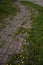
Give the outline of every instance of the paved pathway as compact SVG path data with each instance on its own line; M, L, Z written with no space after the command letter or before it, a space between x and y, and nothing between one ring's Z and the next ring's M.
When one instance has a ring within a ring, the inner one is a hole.
M35 3L40 5L43 6L43 0L33 0L34 2Z
M21 25L24 21L29 22L30 22L30 17L29 19L30 13L30 11L25 8L27 7L25 7L18 2L16 4L18 5L20 9L20 13L19 13L14 17L13 21L10 22L12 22L11 25L8 26L0 32L0 43L4 42L4 44L2 48L0 48L0 65L6 65L7 59L8 61L12 54L14 54L16 51L17 53L20 48L22 44L22 39L17 40L13 38L12 37L13 33L17 31L19 26L21 26ZM29 23L29 25L30 25L30 24Z
M42 6L43 6L43 0L20 0L23 1L30 1L36 4L38 4Z

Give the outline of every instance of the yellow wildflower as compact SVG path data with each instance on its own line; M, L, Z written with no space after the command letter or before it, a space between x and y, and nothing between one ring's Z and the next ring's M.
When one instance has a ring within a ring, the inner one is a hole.
M7 63L6 65L8 65Z
M12 65L12 63L9 64Z
M22 63L24 63L23 60Z
M19 62L18 65L20 65Z
M23 58L24 60L24 57Z
M23 49L22 52L24 51Z
M22 55L19 56L22 57Z

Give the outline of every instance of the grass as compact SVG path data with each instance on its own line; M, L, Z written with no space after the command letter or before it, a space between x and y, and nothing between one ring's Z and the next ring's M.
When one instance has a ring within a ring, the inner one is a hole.
M37 10L38 12L38 17L37 15L36 19L33 19L31 31L29 33L28 31L29 37L28 36L27 41L30 41L31 45L33 42L33 44L38 46L39 50L39 61L40 59L39 65L43 65L43 7L39 5L35 4L31 3L33 2L26 1L22 1L22 5L23 4L27 6L31 7Z
M7 25L7 23L5 21L1 21L0 26L0 33Z
M6 42L7 41L3 41L1 42L0 43L0 48L4 47L3 46Z
M13 7L12 3L2 3L4 4L0 4L0 19L2 19L9 16L10 15L14 16L15 15L16 15L19 10L18 6L14 5Z

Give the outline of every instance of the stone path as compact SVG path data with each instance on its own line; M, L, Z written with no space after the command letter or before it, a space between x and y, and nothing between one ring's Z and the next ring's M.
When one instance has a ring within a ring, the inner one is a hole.
M43 0L33 0L34 2L35 3L40 5L43 6Z
M12 20L10 25L9 25L4 29L0 32L0 43L4 42L4 44L0 49L0 65L6 65L7 60L8 61L12 54L13 54L19 51L20 50L23 43L22 42L22 37L21 39L19 35L18 37L18 41L17 38L13 38L12 36L14 32L15 33L18 29L19 25L20 27L24 21L29 22L27 23L30 27L30 17L29 17L31 14L29 10L24 6L22 5L18 2L16 4L19 6L20 10L20 12L13 18L13 22Z
M43 0L20 0L23 1L30 1L36 4L38 4L42 6L43 6Z

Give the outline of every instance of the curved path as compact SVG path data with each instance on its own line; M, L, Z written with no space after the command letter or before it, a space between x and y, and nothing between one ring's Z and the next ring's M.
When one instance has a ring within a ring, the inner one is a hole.
M42 6L43 6L43 0L24 0L26 1L30 1L36 4L38 4Z
M40 5L43 6L43 0L33 0L34 2L35 3Z
M13 32L14 34L18 29L19 25L20 27L21 25L24 21L28 22L26 21L30 22L30 18L29 17L31 14L29 10L27 10L27 8L19 3L20 2L15 3L18 5L20 9L20 13L19 13L14 17L13 21L10 22L12 22L11 25L8 26L0 32L0 43L4 42L4 44L2 48L0 48L0 65L5 65L7 61L7 59L8 61L12 54L14 54L16 51L17 53L20 48L22 44L22 40L20 38L20 41L16 41L13 37L12 39ZM29 25L30 25L30 24L29 23Z

